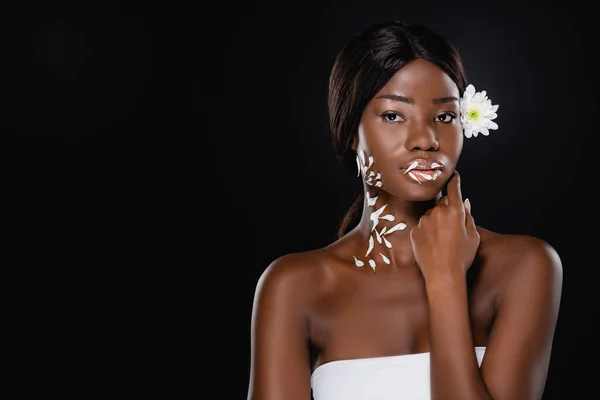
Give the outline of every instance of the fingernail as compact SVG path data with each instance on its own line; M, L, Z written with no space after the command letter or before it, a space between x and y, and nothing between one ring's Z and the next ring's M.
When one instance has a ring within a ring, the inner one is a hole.
M471 212L471 204L469 199L467 199L469 198L465 199L464 204L466 209L470 212Z

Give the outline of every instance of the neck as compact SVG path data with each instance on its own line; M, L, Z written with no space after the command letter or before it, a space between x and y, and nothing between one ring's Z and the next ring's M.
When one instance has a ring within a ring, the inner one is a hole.
M355 261L357 266L371 267L375 272L379 268L414 268L414 256L410 239L410 230L418 224L420 218L428 209L432 208L440 197L441 193L433 199L426 201L406 201L393 196L386 192L380 191L375 194L366 190L363 202L362 215L360 220L354 231L359 233L361 244L356 248Z

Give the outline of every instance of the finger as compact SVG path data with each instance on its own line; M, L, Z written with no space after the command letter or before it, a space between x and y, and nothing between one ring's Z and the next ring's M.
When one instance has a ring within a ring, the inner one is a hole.
M410 231L409 234L410 240L413 241L415 240L417 233L417 227L413 227Z
M437 201L436 205L442 205L447 206L448 204L448 196L443 196Z
M463 203L467 212L470 212L471 210L471 204L469 199L467 199L469 198L465 199Z
M475 234L477 231L476 225L472 216L471 211L471 204L469 199L466 199L464 202L466 216L465 214L465 224L467 231L469 235Z
M448 180L447 189L448 205L453 206L460 207L464 207L463 202L460 184L460 177L458 172L454 171L453 175L449 181Z

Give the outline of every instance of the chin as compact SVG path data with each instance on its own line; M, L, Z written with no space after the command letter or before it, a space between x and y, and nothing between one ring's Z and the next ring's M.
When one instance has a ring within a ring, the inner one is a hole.
M440 197L443 187L443 182L441 181L436 183L430 182L420 185L416 183L414 184L410 183L407 185L403 185L395 190L390 190L390 193L400 199L408 201L423 202L434 200Z
M413 190L407 191L403 197L408 201L418 201L422 202L435 200L440 197L441 191L441 187L437 188L430 187L432 188L425 188L418 190Z
M393 181L388 181L387 184L384 184L382 189L391 195L401 200L415 202L425 202L435 200L439 198L447 180L441 178L434 181L429 181L421 183L410 181L403 178Z

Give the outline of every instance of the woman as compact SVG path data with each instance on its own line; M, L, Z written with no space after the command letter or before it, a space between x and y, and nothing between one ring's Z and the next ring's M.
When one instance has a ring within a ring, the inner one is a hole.
M458 53L448 41L427 27L394 22L379 24L354 37L340 52L331 71L329 93L330 125L336 152L343 163L358 169L357 174L363 179L364 195L359 198L341 226L339 239L324 248L284 255L270 263L257 284L252 320L252 356L248 400L325 400L412 399L540 399L544 391L562 289L562 265L555 250L539 238L493 232L475 225L469 200L462 197L460 177L456 169L465 137L490 134L498 105L492 105L485 92L477 92L468 84Z

